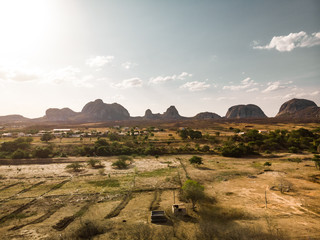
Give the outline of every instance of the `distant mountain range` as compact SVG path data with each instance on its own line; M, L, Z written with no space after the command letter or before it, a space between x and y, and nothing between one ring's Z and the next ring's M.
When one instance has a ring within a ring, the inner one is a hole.
M224 118L215 113L209 112L203 112L199 113L193 117L185 117L181 116L175 106L171 106L162 114L158 113L154 113L149 109L147 109L144 116L140 117L131 117L127 109L117 103L108 104L103 102L100 98L96 100L88 103L83 108L81 112L75 112L68 108L56 109L58 108L51 108L47 110L44 117L33 119L26 118L20 115L16 115L0 116L0 123L31 122L75 122L79 123L111 121L118 120L142 119L143 120L173 120L196 119L196 120L207 119L264 119L268 118L262 110L261 108L253 104L232 106L228 110ZM292 99L282 104L278 113L274 118L285 119L320 119L320 108L312 101L304 99Z

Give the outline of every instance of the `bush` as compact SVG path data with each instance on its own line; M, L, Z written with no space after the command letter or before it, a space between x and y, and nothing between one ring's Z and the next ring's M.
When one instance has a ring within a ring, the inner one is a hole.
M264 163L264 166L271 166L273 164L271 163L267 161L267 162Z
M43 147L37 147L34 151L33 156L37 158L47 158L51 155L49 154L52 154L52 149L47 147L41 148Z
M254 152L252 148L241 143L242 144L236 145L225 145L222 149L222 155L226 157L234 157L238 158L242 157L246 155L253 154Z
M88 161L88 165L92 167L93 168L102 168L103 166L101 163L101 161L97 159L91 159Z
M88 220L84 221L86 222L81 222L81 224L79 228L74 232L75 238L76 239L91 239L95 236L100 235L98 234L103 234L106 230L103 226L99 225L95 222Z
M293 147L289 147L288 151L291 153L298 153L299 151L300 150L296 147L292 146Z
M78 172L82 170L80 169L84 167L80 164L78 163L77 163L73 163L68 165L67 164L66 169L71 169L75 172Z
M202 159L203 158L198 156L194 156L190 158L189 161L191 164L197 164L198 165L203 164Z
M26 158L28 157L28 153L27 153L20 149L17 149L12 155L12 159L21 159Z
M130 156L123 155L118 157L120 158L115 162L111 165L114 167L117 167L119 169L123 169L127 168L129 164L128 165L127 161L130 161L131 163L132 159Z

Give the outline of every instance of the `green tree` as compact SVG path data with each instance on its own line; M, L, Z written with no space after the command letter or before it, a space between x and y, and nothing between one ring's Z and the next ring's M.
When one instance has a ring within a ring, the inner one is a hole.
M45 133L41 136L40 140L43 141L47 142L55 138L53 134L49 133Z
M195 207L196 203L205 198L204 190L204 186L200 185L197 181L191 180L190 179L186 181L182 187L183 193L186 199L191 201L192 203L192 209L195 210Z
M189 161L191 164L197 164L198 165L203 164L202 159L203 158L198 156L194 156L190 158Z

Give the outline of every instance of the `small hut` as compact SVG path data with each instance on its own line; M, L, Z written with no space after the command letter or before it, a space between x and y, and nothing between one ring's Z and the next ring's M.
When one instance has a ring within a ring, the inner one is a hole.
M175 215L180 215L182 216L187 215L186 209L183 204L173 204L172 207L172 213Z

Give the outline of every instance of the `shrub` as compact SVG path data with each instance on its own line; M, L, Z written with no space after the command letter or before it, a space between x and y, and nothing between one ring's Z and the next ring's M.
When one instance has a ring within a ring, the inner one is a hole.
M123 169L127 168L129 164L128 165L127 160L130 161L133 159L129 156L123 155L121 156L119 156L118 160L112 164L113 167L117 167L119 169Z
M289 147L288 151L291 153L298 153L299 151L300 150L296 147L294 146L290 146L292 147Z
M52 149L51 149L47 147L41 148L43 147L37 147L34 151L33 156L39 158L47 158L51 155L49 154L52 154Z
M97 224L98 223L88 220L84 221L86 222L81 222L81 224L79 228L74 232L74 236L72 236L76 239L91 239L95 236L102 234L106 231L105 227L102 226Z
M66 169L71 169L75 172L78 172L82 170L80 169L84 167L80 164L76 162L77 163L73 163L66 166Z
M191 164L197 164L198 165L203 164L202 159L203 158L198 156L194 156L190 158L189 161Z
M264 163L264 166L271 166L273 164L271 163L267 161L267 162Z
M20 149L17 149L12 155L12 159L22 159L28 157L28 153L27 153Z
M91 159L88 161L88 165L92 167L93 168L102 168L103 166L101 163L101 161L97 159Z
M210 146L206 145L204 145L201 150L204 152L209 152L210 150Z

